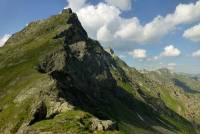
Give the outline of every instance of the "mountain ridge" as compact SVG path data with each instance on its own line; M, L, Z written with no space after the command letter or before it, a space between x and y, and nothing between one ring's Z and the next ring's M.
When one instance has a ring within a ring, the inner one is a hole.
M34 133L38 134L43 133L56 133L60 134L71 133L125 133L129 134L138 133L189 133L199 133L198 119L184 115L187 110L180 100L176 100L177 97L170 94L172 89L149 79L145 75L130 67L118 57L113 55L114 52L109 53L105 51L98 41L90 39L80 23L76 14L70 10L72 9L62 10L62 13L41 21L33 22L21 31L13 35L0 50L0 101L0 133L18 133L16 134ZM185 93L181 93L185 97Z

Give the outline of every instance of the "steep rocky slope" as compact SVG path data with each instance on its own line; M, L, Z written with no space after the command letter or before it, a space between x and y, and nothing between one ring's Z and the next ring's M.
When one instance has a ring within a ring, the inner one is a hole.
M198 76L194 76L189 74L181 73L176 73L164 68L154 71L143 71L149 78L154 80L162 84L168 84L176 86L180 88L186 92L191 93L198 93L200 90L200 78Z
M180 73L176 73L171 71L167 69L158 69L160 70L152 71L142 71L143 74L150 79L168 87L172 89L171 92L171 96L175 96L178 100L180 100L183 105L184 105L185 109L187 109L183 115L192 121L195 120L198 122L199 122L200 105L199 101L200 95L200 80L198 77L187 74Z
M129 67L111 51L106 52L97 41L90 39L85 31L82 27L76 15L69 9L63 11L61 14L53 16L47 19L31 23L21 31L15 34L9 39L4 47L0 49L0 133L7 134L11 133L25 134L29 133L34 134L50 133L54 134L99 133L106 133L141 134L145 133L149 134L174 133L199 133L199 128L198 121L199 113L196 113L195 119L186 116L187 109L182 101L178 100L176 96L171 96L171 93L174 89L154 81L134 69Z

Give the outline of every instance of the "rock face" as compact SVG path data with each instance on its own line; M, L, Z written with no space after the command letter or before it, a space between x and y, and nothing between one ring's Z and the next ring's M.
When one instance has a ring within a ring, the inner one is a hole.
M47 112L47 108L44 102L40 102L35 108L33 112L32 110L33 115L33 119L30 121L29 125L31 125L35 123L36 122L46 119Z
M194 118L198 117L198 115L200 111L199 106L200 108L200 103L197 103L199 94L200 84L199 85L200 81L197 79L192 77L191 75L187 74L175 73L167 69L158 69L160 70L152 71L147 71L143 72L147 77L156 81L173 89L170 93L170 96L177 99L175 100L177 101L181 101L183 106L185 107L184 110L185 111L183 114L183 110L180 105L175 108L177 108L177 112L183 115L189 120L194 121L192 120L197 120Z
M176 101L169 95L171 88L167 87L149 79L135 69L128 66L114 54L114 50L105 51L98 41L90 39L78 19L77 15L69 9L63 11L61 14L53 16L47 19L31 23L21 31L13 35L8 41L4 47L0 49L0 108L4 109L0 111L0 133L7 134L13 133L24 134L28 133L39 134L43 133L64 134L74 134L81 133L85 134L92 133L142 133L172 133L198 133L198 122L195 126L185 118L184 114L175 113L178 111L184 111L185 107L180 107L182 101ZM180 109L176 109L179 105Z
M111 121L112 120L107 120L103 121L95 118L93 119L91 119L91 130L94 131L100 131L113 130L117 130L117 124Z
M56 115L60 113L66 112L74 109L74 106L65 101L59 101L57 102L53 101L48 102L50 103L49 106L49 111L47 117L47 118L51 118Z

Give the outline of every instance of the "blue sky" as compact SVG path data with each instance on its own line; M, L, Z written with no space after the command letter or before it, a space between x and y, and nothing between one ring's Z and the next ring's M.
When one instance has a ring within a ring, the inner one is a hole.
M198 26L200 22L200 2L197 0L67 0L69 1L63 0L33 0L35 1L19 0L15 1L11 0L0 0L0 45L7 39L5 35L10 35L20 30L32 21L42 19L58 13L65 7L71 7L77 14L84 27L91 37L99 40L103 45L105 47L111 46L115 51L117 55L118 55L130 65L139 69L155 69L163 67L166 67L178 72L182 72L200 74L200 25ZM162 16L156 20L155 18L159 16Z

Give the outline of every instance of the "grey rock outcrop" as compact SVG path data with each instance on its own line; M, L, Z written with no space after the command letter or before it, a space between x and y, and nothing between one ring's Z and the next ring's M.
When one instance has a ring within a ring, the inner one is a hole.
M117 124L114 122L110 120L100 120L96 118L92 118L94 119L91 119L91 130L94 131L101 131L112 130L116 130L117 128Z

